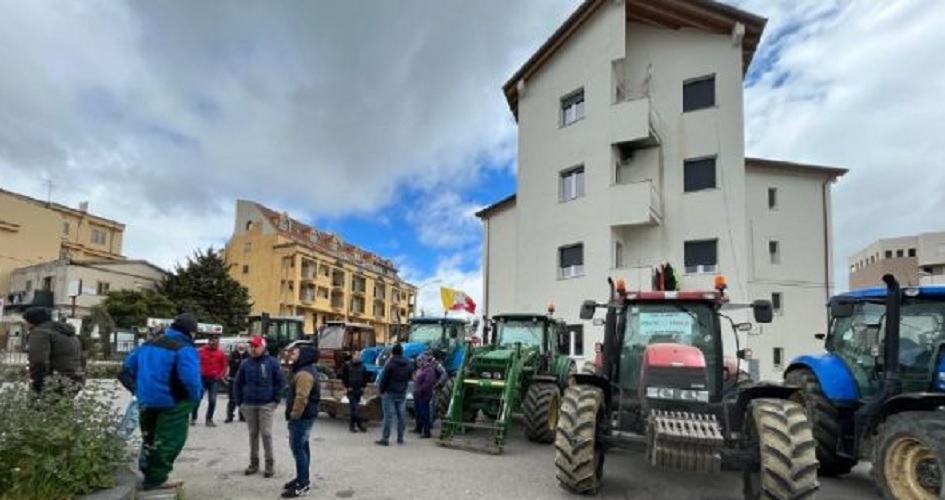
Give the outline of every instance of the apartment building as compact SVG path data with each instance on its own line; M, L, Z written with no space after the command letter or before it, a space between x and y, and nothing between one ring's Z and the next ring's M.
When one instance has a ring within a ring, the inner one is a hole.
M10 275L15 269L41 263L64 259L79 261L122 260L122 239L125 228L124 224L88 213L88 204L84 203L77 209L54 203L39 200L20 194L0 189L0 294L10 293Z
M880 285L882 276L888 273L894 274L901 283L910 285L927 284L945 284L945 232L929 232L916 235L878 240L848 257L849 285L851 289Z
M342 240L336 235L318 230L291 217L254 202L239 200L236 205L236 216L234 232L226 247L225 256L232 276L248 289L253 303L253 314L293 315L305 317L305 332L311 332L328 321L343 320L374 325L379 340L386 339L406 323L415 301L416 287L400 279L393 262Z
M156 289L166 274L164 270L144 260L111 260L87 261L60 259L17 269L11 275L10 293L6 295L8 306L21 309L27 305L37 303L45 303L67 317L81 318L89 314L92 307L100 304L110 291Z
M758 298L772 299L779 315L773 325L759 325L740 342L755 352L753 371L764 379L778 379L789 357L819 348L812 334L825 330L825 302L830 292L830 187L845 169L745 157L742 83L767 20L717 2L586 0L503 86L506 98L519 127L517 192L478 213L484 224L484 312L542 311L550 301L570 324L572 357L590 359L594 344L602 339L602 328L578 319L581 300L606 298L608 276L625 279L630 289L651 290L654 270L667 262L677 270L682 288L712 288L715 275L725 275L733 302L745 303Z

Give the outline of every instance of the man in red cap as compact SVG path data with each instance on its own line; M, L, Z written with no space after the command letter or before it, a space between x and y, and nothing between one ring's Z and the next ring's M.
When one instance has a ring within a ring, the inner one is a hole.
M265 459L264 477L269 478L275 476L272 446L272 415L280 402L282 394L286 386L286 379L278 361L267 353L265 339L260 336L254 336L249 341L250 357L243 361L233 382L235 386L234 393L236 401L247 422L250 435L250 465L245 471L246 476L259 472L259 438L262 437Z

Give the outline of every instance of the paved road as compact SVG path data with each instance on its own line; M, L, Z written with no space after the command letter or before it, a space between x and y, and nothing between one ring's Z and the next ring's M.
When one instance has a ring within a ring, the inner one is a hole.
M476 498L503 499L574 499L582 497L566 493L557 486L554 476L552 447L527 442L520 427L515 428L504 456L490 456L443 448L409 433L405 445L383 448L372 444L380 435L377 426L372 426L367 434L350 434L345 422L324 417L317 420L312 439L314 486L311 498L400 499L453 499ZM274 426L277 476L266 480L260 475L247 477L242 474L248 459L248 445L245 424L234 423L207 429L200 420L191 430L186 449L179 458L174 475L186 481L186 499L251 499L278 498L282 484L294 476L284 420L281 412ZM655 470L645 464L639 454L617 452L607 457L604 485L597 498L616 499L650 499L707 500L740 499L741 482L738 474L728 473L713 477ZM836 500L877 498L869 482L866 468L862 467L843 480L824 480L820 498ZM226 398L219 398L217 412L225 408ZM216 419L222 423L223 412Z

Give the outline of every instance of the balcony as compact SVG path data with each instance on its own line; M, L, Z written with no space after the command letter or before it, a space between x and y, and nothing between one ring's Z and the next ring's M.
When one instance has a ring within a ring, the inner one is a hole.
M610 210L610 227L659 225L662 217L661 199L652 181L648 180L634 183L613 185L609 188Z
M637 147L652 146L660 144L660 139L657 132L658 116L652 108L651 100L645 97L633 99L621 100L611 105L608 112L608 129L610 144L615 145L623 145Z

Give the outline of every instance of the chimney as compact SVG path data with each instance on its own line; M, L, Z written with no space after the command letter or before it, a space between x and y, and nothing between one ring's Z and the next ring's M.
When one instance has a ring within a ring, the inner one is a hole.
M88 212L89 205L89 201L84 201L79 203L79 211L84 212L82 213Z

